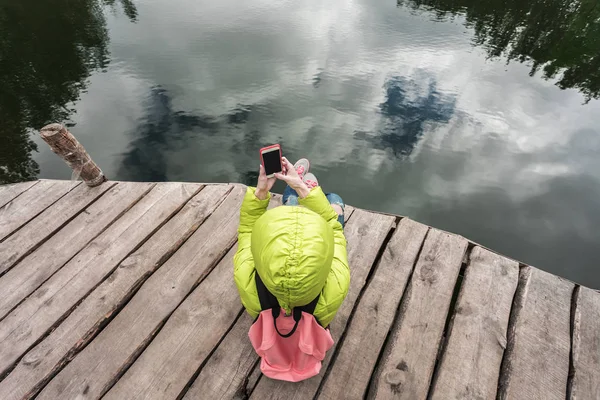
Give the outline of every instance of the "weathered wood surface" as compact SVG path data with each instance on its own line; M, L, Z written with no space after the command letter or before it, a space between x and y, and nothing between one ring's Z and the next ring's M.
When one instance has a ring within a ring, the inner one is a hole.
M428 230L426 226L405 218L400 222L394 234L386 247L373 278L369 284L347 328L345 339L339 350L335 365L329 373L320 392L319 399L339 399L342 392L345 399L363 399L365 394L380 351L392 324L401 299Z
M600 292L580 286L575 301L573 331L573 346L572 350L573 366L573 376L568 400L600 399Z
M231 274L239 208L246 187L239 185L162 183L158 185L110 182L93 189L81 185L45 205L39 202L30 211L9 215L11 230L0 244L1 309L7 316L0 320L0 399L94 399L101 398L220 399L267 398L294 399L317 398L494 398L509 399L598 399L600 388L600 294L530 267L518 267L517 263L477 246L468 251L466 239L402 219L391 236L387 236L398 218L346 207L348 253L352 278L349 295L330 326L337 344L328 352L319 376L297 384L274 381L261 375L257 357L247 336L252 320L242 309ZM41 181L0 187L0 206L25 204ZM281 196L274 195L269 208L281 205ZM464 279L456 281L462 263L466 265Z
M0 207L2 207L9 202L14 199L22 193L26 191L33 186L37 184L42 181L28 181L30 182L25 182L13 184L0 185Z
M131 207L152 188L152 184L130 183L115 186L84 212L80 214L60 231L49 239L35 251L25 258L0 278L0 290L4 295L0 297L0 319L4 317L22 300L38 288L94 238L109 226ZM23 314L13 316L13 320L23 317ZM0 372L3 364L0 360ZM0 338L4 337L0 333Z
M371 213L357 209L352 214L345 228L345 233L348 243L348 257L351 274L351 282L347 297L330 325L332 335L335 341L334 345L328 353L322 363L322 368L319 375L310 379L297 383L293 383L273 380L263 377L254 390L250 398L255 399L273 398L284 399L304 399L313 398L317 391L347 324L353 308L366 281L378 253L387 235L395 221L394 217Z
M384 354L375 374L370 391L370 395L377 398L425 399L427 395L453 292L468 242L460 236L444 233L435 229L430 229L406 293L401 305L398 324L384 350Z
M246 383L251 372L257 364L258 358L248 338L248 332L253 322L252 318L244 312L204 366L183 399L194 400L204 397L214 399L241 399L246 397Z
M228 399L232 398L239 399L245 398L254 387L256 380L249 381L249 375L260 371L257 364L258 358L248 338L248 332L253 321L247 313L243 313L202 368L199 374L185 395L183 399L198 399L204 396L217 399ZM273 208L281 205L281 196L275 194L268 207ZM353 207L347 206L345 212L345 220L348 221L354 211Z
M40 214L12 235L0 243L0 275L9 269L27 255L64 225L81 212L94 201L117 183L112 182L103 184L94 188L89 188L84 185L80 184L50 207L46 209Z
M107 400L136 399L152 399L177 398L216 345L242 311L238 291L231 277L233 260L237 246L234 246L215 268L177 309L151 343L110 391L103 398Z
M98 237L89 244L4 320L0 324L0 337L7 346L0 350L0 372L2 372L20 356L58 321L62 319L74 306L119 265L117 264L144 241L190 197L198 190L198 185L184 186L180 184L169 184L157 186Z
M215 190L215 195L219 197L231 190L227 197L214 212L171 258L148 279L132 299L95 339L42 390L37 399L76 398L81 399L96 399L109 390L123 373L154 338L167 319L193 289L213 268L234 243L236 239L239 207L245 191L244 187L208 186L204 190Z
M0 208L0 242L2 241L14 231L24 225L30 220L80 184L80 182L56 181L58 180L42 181L34 186Z
M493 253L480 247L475 247L471 253L455 308L455 312L452 320L446 347L440 363L431 398L440 400L451 399L495 399L499 375L503 354L506 347L508 322L512 303L519 278L519 267L518 263Z
M573 284L555 276L532 267L525 267L521 270L520 285L517 291L513 311L515 315L513 323L509 324L508 343L499 383L499 399L517 399L521 400L538 399L552 400L565 398L569 371L570 343L570 319L571 299L574 288Z
M186 203L184 207L141 247L120 263L118 268L96 289L45 339L25 355L14 370L0 384L0 398L9 400L31 397L82 348L90 341L135 292L137 288L179 248L204 221L214 209L221 199L214 195L214 190L206 190L199 193ZM182 188L192 193L198 185L187 184Z

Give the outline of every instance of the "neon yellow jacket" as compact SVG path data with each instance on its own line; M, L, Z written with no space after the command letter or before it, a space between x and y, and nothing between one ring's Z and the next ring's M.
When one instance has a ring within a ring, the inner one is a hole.
M234 276L243 306L252 317L256 318L261 311L255 281L256 270L268 290L277 297L281 306L289 313L293 307L306 305L320 295L314 314L318 321L325 327L331 322L347 294L350 282L350 273L347 260L346 241L341 224L337 220L337 214L331 206L320 187L313 189L307 197L299 200L301 206L277 207L267 211L270 195L264 200L259 200L254 194L255 189L248 187L241 209L238 236L238 248L234 260Z

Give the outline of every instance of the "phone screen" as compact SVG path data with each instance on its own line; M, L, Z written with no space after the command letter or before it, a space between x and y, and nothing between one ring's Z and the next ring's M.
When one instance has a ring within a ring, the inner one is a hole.
M274 149L273 151L269 151L262 154L266 175L269 175L280 172L282 171L281 158L279 149Z

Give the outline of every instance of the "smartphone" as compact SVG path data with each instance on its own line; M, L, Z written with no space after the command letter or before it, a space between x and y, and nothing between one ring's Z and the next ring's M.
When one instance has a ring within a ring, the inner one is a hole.
M281 147L278 143L270 146L268 146L261 149L260 150L261 161L266 173L267 177L273 177L275 173L282 172L282 160Z

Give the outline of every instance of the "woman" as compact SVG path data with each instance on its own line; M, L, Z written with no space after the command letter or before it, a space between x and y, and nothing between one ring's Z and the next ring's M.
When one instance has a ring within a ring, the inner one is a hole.
M273 323L278 334L282 337L290 337L298 324L298 320L294 314L296 324L286 332L285 328L278 329L279 308L288 316L293 315L295 309L310 312L321 327L326 328L332 321L348 292L350 277L343 226L344 204L339 196L332 194L325 196L314 175L308 173L309 163L304 158L294 165L282 157L283 172L268 179L261 164L257 188L248 188L241 207L237 252L234 259L234 275L243 306L253 318L257 318L266 307L259 294L260 290L271 296L277 304L273 309ZM293 368L289 366L264 365L268 361L258 349L261 345L258 339L252 343L263 358L263 372L278 379L293 380L304 379L314 374L315 370L290 375L265 372L266 367L280 371ZM284 193L283 206L267 210L271 189L277 178L288 184ZM317 358L321 360L324 355L319 353Z

